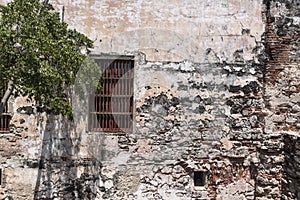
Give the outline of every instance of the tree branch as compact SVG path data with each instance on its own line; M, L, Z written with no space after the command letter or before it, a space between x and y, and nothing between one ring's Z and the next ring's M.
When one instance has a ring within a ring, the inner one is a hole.
M44 0L42 4L43 4L43 7L39 10L38 14L42 14L41 13L43 10L43 8L44 10L49 3L49 0Z
M6 103L7 105L8 100L11 95L13 91L13 82L11 81L9 81L7 87L7 88L1 100L0 107L0 116L1 116L4 110Z

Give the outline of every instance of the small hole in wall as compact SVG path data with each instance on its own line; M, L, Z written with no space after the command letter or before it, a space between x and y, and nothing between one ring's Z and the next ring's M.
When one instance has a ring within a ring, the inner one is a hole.
M205 171L194 171L194 186L205 186L207 181L207 172Z

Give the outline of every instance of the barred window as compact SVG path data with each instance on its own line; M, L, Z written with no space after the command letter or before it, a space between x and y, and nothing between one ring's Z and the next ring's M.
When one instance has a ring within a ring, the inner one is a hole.
M0 116L0 132L9 132L9 124L10 122L11 116L8 112L8 108L7 103L4 107L3 112ZM7 84L6 83L0 92L0 99L2 99L5 92L7 88Z
M94 109L91 109L95 112L91 112L90 125L92 131L119 132L132 131L133 104L133 76L134 62L133 57L123 57L120 59L95 59L95 60L102 70L101 90L96 92L96 94L94 97Z

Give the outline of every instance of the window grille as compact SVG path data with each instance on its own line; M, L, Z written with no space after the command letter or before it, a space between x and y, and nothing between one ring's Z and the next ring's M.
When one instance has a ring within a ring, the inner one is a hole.
M3 112L0 116L0 132L9 132L9 125L11 117L11 116L8 112L8 108L7 103L4 107ZM3 88L0 92L0 98L1 100L7 88L7 84L5 84Z
M101 66L102 72L102 78L100 82L102 90L96 92L96 94L94 97L94 112L90 112L92 114L90 123L92 131L119 132L132 131L133 104L133 77L134 59L96 59L97 64Z

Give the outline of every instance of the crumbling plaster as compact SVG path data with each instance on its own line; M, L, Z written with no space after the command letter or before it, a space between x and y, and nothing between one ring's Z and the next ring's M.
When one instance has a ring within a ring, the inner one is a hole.
M212 49L215 56L218 62L234 62L233 53L238 50L242 52L244 61L253 60L255 56L252 51L261 41L261 36L264 31L264 25L262 22L262 0L249 1L245 0L239 1L232 0L212 1L195 1L191 0L179 1L136 1L130 0L121 2L117 1L52 1L58 9L62 10L62 6L65 6L64 19L72 27L86 34L95 41L95 52L125 54L135 53L136 51L146 53L148 61L181 61L187 59L197 62L211 62L205 55L208 49Z
M234 199L297 199L299 184L297 180L298 165L289 163L298 163L298 154L291 154L298 146L298 92L297 79L299 61L297 40L289 44L280 42L286 39L290 42L297 36L295 30L298 26L297 9L290 9L299 6L296 1L229 0L215 1L140 1L128 0L119 2L110 0L96 1L69 0L65 1L53 0L54 7L61 12L64 5L64 19L70 26L86 34L96 42L93 54L135 55L134 97L135 103L133 132L115 133L88 132L84 115L72 122L60 116L55 116L42 112L29 101L24 98L11 99L13 114L11 131L0 136L0 166L3 170L3 183L0 187L0 198L27 199ZM206 186L198 188L194 186L193 175L194 171L208 171ZM82 104L78 106L84 109L86 105Z

